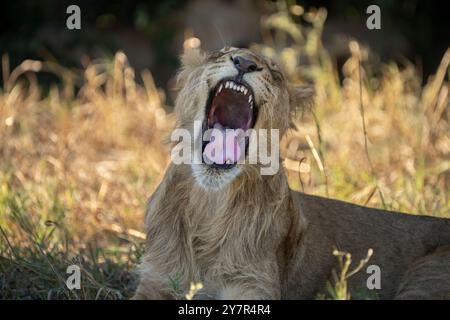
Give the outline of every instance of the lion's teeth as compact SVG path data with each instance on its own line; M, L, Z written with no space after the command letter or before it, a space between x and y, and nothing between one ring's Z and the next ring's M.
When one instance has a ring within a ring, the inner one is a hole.
M223 85L222 83L217 91L218 94L224 88L233 90L244 94L247 95L249 91L244 85L239 85L232 81L226 81ZM250 100L249 101L250 103Z
M251 103L252 101L252 97L250 94L248 101L248 103Z

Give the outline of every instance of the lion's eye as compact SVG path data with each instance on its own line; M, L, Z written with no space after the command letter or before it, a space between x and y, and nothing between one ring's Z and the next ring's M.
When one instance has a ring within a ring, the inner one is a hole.
M266 64L270 72L272 77L275 81L280 82L284 80L284 76L280 70L279 69L278 65L276 64L272 61L268 61Z
M219 51L223 53L228 53L237 49L238 48L232 47L225 47Z
M284 77L282 73L280 71L270 68L270 72L272 76L275 81L279 82L283 81Z
M225 53L221 51L215 51L210 54L208 59L209 61L213 61L223 56Z

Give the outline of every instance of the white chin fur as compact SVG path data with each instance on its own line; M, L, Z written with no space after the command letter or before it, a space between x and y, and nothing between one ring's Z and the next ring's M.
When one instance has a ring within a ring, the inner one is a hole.
M241 170L236 167L226 170L215 169L208 166L204 164L192 164L191 166L193 175L197 183L204 189L208 191L218 191L222 189L228 185L240 174Z

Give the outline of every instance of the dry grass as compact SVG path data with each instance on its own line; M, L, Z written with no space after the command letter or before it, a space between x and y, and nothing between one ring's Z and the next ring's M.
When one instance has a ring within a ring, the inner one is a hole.
M306 37L288 46L271 41L272 45L284 48L278 52L268 46L255 46L260 50L279 60L294 82L301 82L304 77L314 81L317 92L316 105L312 113L306 113L296 121L299 129L284 140L284 155L289 158L286 162L292 187L311 193L329 196L361 204L394 210L439 216L449 216L450 201L448 194L450 187L450 176L449 77L450 47L446 52L436 73L422 87L418 70L408 61L401 67L394 63L385 64L381 70L373 70L368 62L369 51L354 41L349 44L351 54L342 69L343 78L339 79L335 64L323 48L320 39L327 11L321 10L305 13L305 18L314 28L308 31ZM301 29L300 25L294 24L286 12L286 29ZM298 51L303 53L309 65L300 67L297 62Z
M2 229L0 275L1 294L4 298L49 297L49 290L54 290L54 297L72 297L76 294L82 298L121 296L108 293L110 279L128 296L129 272L135 264L138 257L143 236L142 231L143 211L147 197L167 162L167 154L160 142L171 123L164 110L162 94L155 87L149 72L143 73L144 88L135 83L133 70L127 65L125 56L118 52L112 64L102 63L89 65L83 73L81 79L76 79L76 73L59 68L62 78L66 80L61 88L53 87L47 96L42 97L34 73L53 69L51 65L38 62L26 61L6 76L5 90L0 94L0 225ZM82 261L87 273L94 273L86 277L92 287L89 292L69 292L58 279L66 279L65 270L73 259ZM73 96L73 86L67 79L77 80L83 84L77 96ZM3 68L8 69L7 57L4 55ZM41 269L49 273L43 276Z
M166 112L163 92L156 89L149 72L142 73L144 86L137 86L132 68L128 66L124 55L118 52L113 62L87 63L84 71L72 71L51 63L26 61L11 71L6 54L2 61L4 84L0 100L0 298L89 298L128 298L134 286L132 271L142 251L143 214L146 200L163 172L169 157L161 141L173 124L173 119ZM377 74L371 69L367 59L368 52L354 41L351 45L351 55L343 68L344 79L338 79L338 71L319 40L326 15L326 11L308 12L303 15L310 29L293 21L293 16L284 8L279 8L277 15L266 19L262 27L266 44L253 46L280 61L294 83L308 78L316 83L317 103L313 114L306 113L298 120L299 130L290 134L283 145L290 182L293 188L376 207L440 216L449 216L450 202L448 196L450 176L449 73L450 50L446 53L436 74L422 87L416 68L407 62L402 68L393 63L387 65ZM65 288L66 267L74 262L83 266L82 290L69 290ZM61 85L44 94L35 76L38 72L52 72L61 78ZM307 57L308 65L301 68L297 63L299 51ZM278 37L266 32L269 28L276 28ZM367 134L365 138L361 111L363 111ZM75 96L75 87L81 88Z

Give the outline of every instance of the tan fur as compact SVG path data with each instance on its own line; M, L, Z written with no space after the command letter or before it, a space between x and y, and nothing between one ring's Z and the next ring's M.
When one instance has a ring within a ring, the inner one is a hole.
M147 247L140 266L140 281L134 299L170 299L183 297L191 282L202 282L204 287L195 298L203 299L311 299L324 290L336 262L332 252L334 248L350 252L356 262L365 257L368 248L375 250L369 264L377 264L381 269L381 290L374 290L379 298L450 298L450 220L409 215L368 208L291 191L282 170L272 176L260 176L257 165L240 165L234 177L223 179L223 186L218 190L209 190L198 179L209 179L212 173L207 170L200 171L201 178L195 177L191 166L170 164L160 185L149 200L146 218L147 236ZM226 66L230 53L250 56L267 69L277 68L271 62L246 50L238 49L226 49L222 53L204 54L199 52L183 59L184 65L179 74L180 93L175 107L180 127L189 128L190 123L203 116L207 93L220 78L220 72L233 72ZM310 88L292 88L277 73L261 72L245 79L252 85L260 111L255 128L277 128L284 132L288 129L291 115L297 106L308 104L313 92ZM350 278L349 285L354 298L368 294L366 286L367 273L362 271ZM270 92L265 92L264 82L270 87Z

